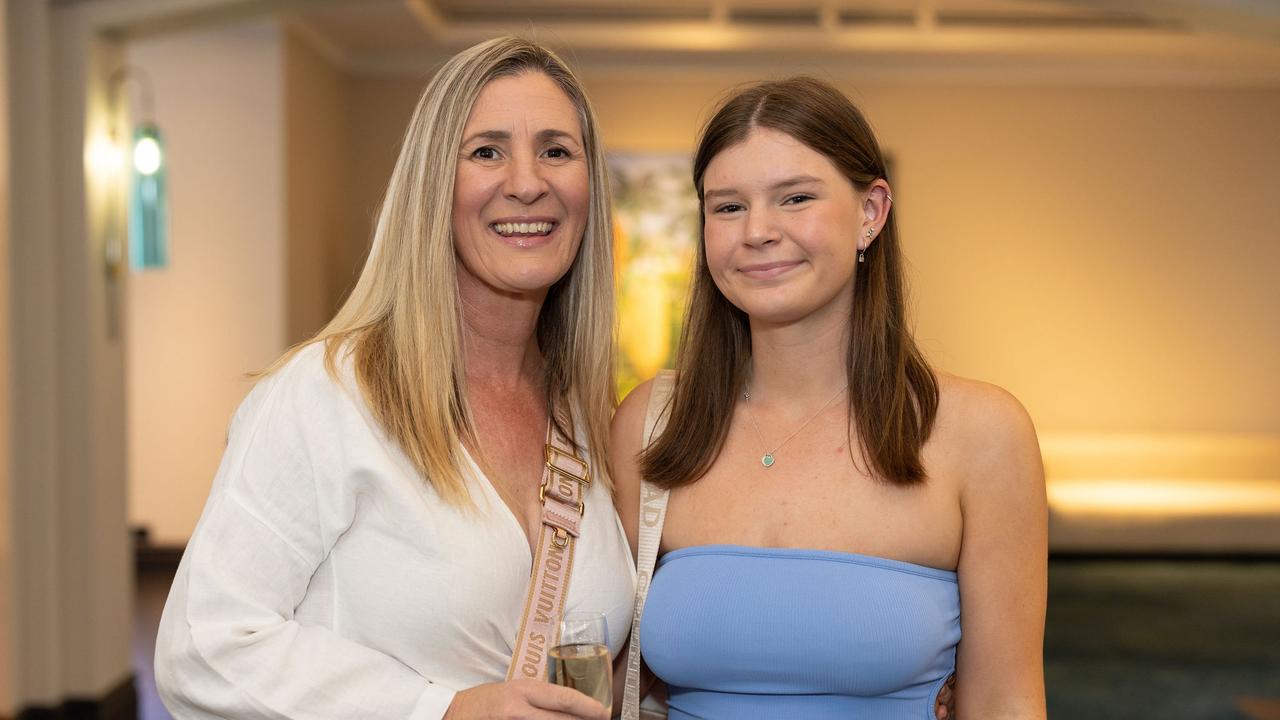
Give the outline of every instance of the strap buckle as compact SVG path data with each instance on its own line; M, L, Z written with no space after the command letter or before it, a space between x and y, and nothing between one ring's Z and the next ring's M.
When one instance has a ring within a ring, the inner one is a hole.
M589 485L591 481L588 463L570 451L562 450L549 443L545 447L545 464L549 470L567 479L573 480L583 485ZM561 461L567 462L571 467L566 468L560 465Z
M539 488L539 498L541 503L545 505L547 494L547 485L545 481ZM585 516L585 503L581 500L577 500L577 509L580 516ZM558 501L558 498L552 498Z

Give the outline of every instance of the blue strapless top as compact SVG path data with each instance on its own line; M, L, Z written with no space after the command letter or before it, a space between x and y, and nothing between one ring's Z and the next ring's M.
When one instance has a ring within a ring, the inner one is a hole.
M840 552L705 544L668 552L658 564L644 610L640 631L643 656L649 667L668 685L670 720L776 718L883 720L933 720L936 695L954 670L956 646L961 638L957 573L894 560Z

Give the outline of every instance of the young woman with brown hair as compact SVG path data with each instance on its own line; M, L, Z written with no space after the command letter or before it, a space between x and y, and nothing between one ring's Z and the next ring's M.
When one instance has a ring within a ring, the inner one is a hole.
M755 85L732 96L709 121L697 148L693 174L702 212L701 247L674 378L643 384L622 403L612 426L619 513L637 551L642 503L648 527L661 527L658 568L649 587L637 642L647 664L668 687L671 718L803 717L808 718L1042 718L1045 714L1041 652L1046 592L1046 507L1043 477L1034 429L1021 404L1000 388L934 371L914 344L906 318L903 262L883 155L865 118L840 92L820 81L801 78ZM650 405L666 417L665 431L642 438ZM666 518L655 523L655 499L668 490Z

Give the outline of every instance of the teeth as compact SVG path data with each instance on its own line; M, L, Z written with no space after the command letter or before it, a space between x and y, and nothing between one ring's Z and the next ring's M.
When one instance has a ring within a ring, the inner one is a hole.
M501 235L526 234L546 234L551 231L553 224L549 222L523 222L521 223L495 223L491 226Z

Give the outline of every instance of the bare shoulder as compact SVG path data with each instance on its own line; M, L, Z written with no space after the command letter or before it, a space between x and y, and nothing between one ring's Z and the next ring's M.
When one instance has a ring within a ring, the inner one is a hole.
M985 486L1002 478L1007 482L1043 483L1038 442L1031 417L1020 401L1005 389L989 383L938 372L940 401L935 426L939 439L947 445L948 454L968 470L964 474L970 480L981 477Z
M1030 416L1020 401L1005 389L993 384L939 372L939 405L936 423L939 430L944 433L954 442L958 442L972 450L1035 440L1034 426Z
M611 458L614 474L615 502L634 555L637 549L638 535L638 520L641 486L641 476L637 459L643 447L643 434L645 418L653 384L652 379L639 385L628 394L616 411L611 426Z
M960 480L961 540L957 567L964 638L957 650L957 709L958 716L1044 718L1043 639L1047 581L1048 514L1043 470L1035 432L1029 413L1012 394L994 385L939 373L940 397L937 431L948 447L950 466Z
M640 451L643 441L642 436L648 404L654 382L650 380L642 383L629 392L616 411L611 426L612 444L616 461L625 458L634 463L634 455Z

